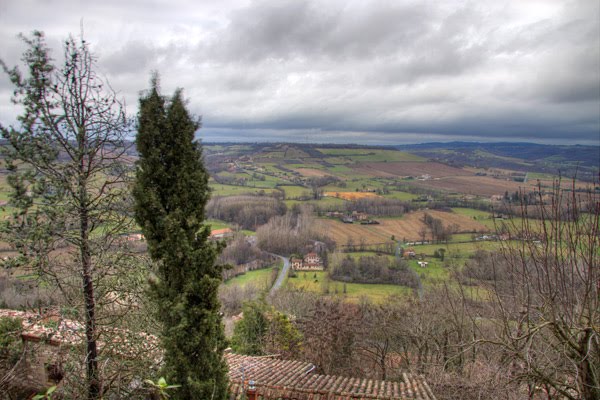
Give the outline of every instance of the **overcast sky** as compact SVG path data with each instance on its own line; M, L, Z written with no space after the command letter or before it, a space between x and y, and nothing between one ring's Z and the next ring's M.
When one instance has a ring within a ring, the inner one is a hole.
M24 47L16 35L37 29L44 31L57 59L62 54L61 41L70 34L79 35L82 20L85 37L98 57L98 68L127 101L129 113L136 115L138 93L149 86L150 71L159 71L164 95L181 86L193 112L203 116L202 140L209 141L275 141L395 144L456 140L499 141L514 140L552 143L600 145L600 2L596 0L569 1L557 0L390 1L342 0L278 0L262 1L234 0L0 0L0 58L10 65L17 64ZM10 102L11 86L4 75L0 79L0 119L5 123L14 119L16 112Z

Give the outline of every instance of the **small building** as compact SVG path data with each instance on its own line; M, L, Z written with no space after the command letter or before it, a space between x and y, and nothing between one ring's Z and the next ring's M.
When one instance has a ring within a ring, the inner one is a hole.
M428 262L424 261L418 261L418 265L422 268L426 268L428 266Z
M323 262L320 256L316 252L311 252L306 255L301 259L294 256L290 261L291 265L294 270L299 270L310 271L323 270L324 268Z
M410 247L406 249L405 249L403 254L405 258L414 258L416 257L416 253L414 249L415 248Z
M296 270L297 269L301 269L303 264L303 259L298 257L292 257L290 260L291 267Z
M128 234L121 236L123 237L125 241L131 242L135 242L144 241L145 239L144 235L140 233L130 233L132 234Z
M356 221L364 221L369 219L369 218L368 214L361 212L353 211L351 215L351 218Z
M307 254L304 258L304 264L313 265L318 265L322 266L322 261L320 257L317 253L312 252Z
M216 240L228 238L233 237L234 233L232 229L228 228L224 228L222 229L212 230L209 239Z

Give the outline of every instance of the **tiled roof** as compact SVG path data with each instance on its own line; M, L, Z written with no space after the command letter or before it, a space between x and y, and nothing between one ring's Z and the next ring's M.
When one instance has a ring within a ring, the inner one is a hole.
M254 381L258 397L264 399L340 400L369 399L402 400L436 400L428 385L422 377L409 374L404 374L401 382L384 381L317 374L313 372L315 368L309 363L279 359L271 357L254 357L227 353L225 357L229 365L231 385L231 399L241 398L248 386L249 381Z
M232 229L228 228L224 228L220 229L212 230L210 236L216 236L231 233L233 233Z
M435 400L433 393L424 379L420 376L403 373L401 382L376 380L315 374L315 365L305 362L279 359L275 357L267 357L245 356L226 352L225 357L229 370L231 399L242 399L250 380L254 381L259 399L332 400L376 399L381 400ZM0 309L0 317L20 318L23 322L22 339L32 341L41 341L56 346L63 344L77 345L83 343L85 333L84 328L79 322L61 318L56 321L50 317L28 312ZM111 346L116 353L126 357L130 355L127 349L131 339L140 342L147 352L154 354L160 359L160 349L157 338L152 335L111 328Z
M0 317L20 318L23 329L21 336L24 340L31 342L43 342L51 346L70 345L76 346L85 343L85 326L77 321L63 318L55 314L42 315L35 313L4 309L0 309ZM142 351L148 354L152 354L160 360L159 342L156 336L142 332L135 332L123 329L108 327L100 328L109 333L103 337L110 337L110 351L122 357L134 357ZM106 343L100 339L99 344L100 349L104 348ZM136 343L135 348L131 343Z

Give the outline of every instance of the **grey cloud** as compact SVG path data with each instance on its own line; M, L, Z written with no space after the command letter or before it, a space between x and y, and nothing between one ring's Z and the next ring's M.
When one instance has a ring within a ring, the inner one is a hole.
M101 65L105 67L109 73L116 75L126 73L138 73L141 71L146 70L157 56L157 51L152 46L138 40L135 40L127 43L120 48L108 54L104 55L100 58Z
M191 0L153 1L152 6L141 0L127 2L114 0L81 2L55 0L35 6L32 0L0 5L0 58L17 61L22 50L13 36L37 28L46 31L51 45L60 56L60 41L70 32L77 33L83 15L86 35L113 87L123 94L134 114L139 91L147 87L150 70L161 72L164 93L169 94L177 87L183 87L193 113L204 114L205 131L247 138L292 138L309 132L315 139L352 137L359 141L392 143L397 138L468 137L478 139L505 137L539 140L598 141L600 125L600 3L586 0L530 3L489 0L465 1L404 0L400 1L318 0L232 0L197 2ZM7 83L0 78L0 110L10 110L6 96Z

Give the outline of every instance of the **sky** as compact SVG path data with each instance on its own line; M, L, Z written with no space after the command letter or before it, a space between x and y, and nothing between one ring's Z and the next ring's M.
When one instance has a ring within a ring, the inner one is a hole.
M0 58L10 65L18 65L25 46L17 34L43 30L58 63L66 36L83 34L97 58L97 69L123 98L131 115L136 116L140 92L148 88L152 71L159 71L162 93L168 95L182 87L190 110L204 119L199 136L204 142L245 142L268 141L375 144L389 145L441 141L522 141L556 144L600 144L600 1L532 0L415 1L337 0L0 0ZM13 123L19 110L10 103L12 87L5 75L0 73L0 122Z

